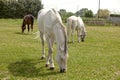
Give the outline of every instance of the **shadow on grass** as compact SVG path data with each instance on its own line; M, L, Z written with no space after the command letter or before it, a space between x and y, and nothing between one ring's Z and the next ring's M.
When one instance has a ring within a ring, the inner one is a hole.
M45 63L45 61L41 60L35 60L27 59L29 60L24 60L9 64L8 67L8 69L13 76L29 77L37 77L42 76L43 77L49 75L55 75L60 73L58 72L52 71L48 69L47 70L45 66L43 66Z
M19 32L15 32L15 34L24 35L31 35L33 33L29 32L25 33Z
M73 41L66 42L69 44L80 43L84 43L86 41L81 42L83 41L78 42L78 41L71 42Z
M69 44L79 43L81 43L77 41L71 42L73 41L66 42Z

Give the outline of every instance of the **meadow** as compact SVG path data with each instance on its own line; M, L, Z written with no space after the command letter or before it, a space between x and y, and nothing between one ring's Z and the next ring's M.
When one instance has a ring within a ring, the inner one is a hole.
M87 34L85 41L86 42L82 42L78 43L77 41L77 37L75 34L75 43L68 43L68 48L69 46L68 53L69 51L68 66L68 71L65 73L61 73L59 72L59 68L56 62L55 60L55 68L53 71L52 71L45 67L46 60L41 60L41 43L39 39L34 39L36 34L32 34L38 30L36 21L35 20L34 31L33 33L28 33L26 30L24 34L21 33L21 29L22 19L0 19L0 80L120 80L120 27L114 26L86 26ZM54 57L54 61L55 59L56 53L56 45L54 45L54 51L53 53ZM46 47L46 55L47 53L47 45Z

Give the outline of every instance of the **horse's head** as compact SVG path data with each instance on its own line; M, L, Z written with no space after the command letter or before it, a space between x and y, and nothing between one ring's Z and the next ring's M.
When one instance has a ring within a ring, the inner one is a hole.
M26 29L26 25L25 27L24 22L21 27L22 31L23 34L24 32L24 30Z
M59 52L56 59L58 63L60 68L60 72L66 72L67 70L67 65L68 53L67 47L63 46L62 46L60 47L59 48Z
M83 42L85 41L86 31L84 27L81 31L80 35L82 43Z

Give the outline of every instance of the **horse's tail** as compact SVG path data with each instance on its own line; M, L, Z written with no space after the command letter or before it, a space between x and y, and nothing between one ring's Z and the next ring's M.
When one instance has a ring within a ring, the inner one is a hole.
M36 36L32 39L40 40L40 31L38 31L32 34L34 34ZM44 42L46 40L45 36L43 36Z
M34 16L31 15L30 17L32 20L32 24L34 24Z

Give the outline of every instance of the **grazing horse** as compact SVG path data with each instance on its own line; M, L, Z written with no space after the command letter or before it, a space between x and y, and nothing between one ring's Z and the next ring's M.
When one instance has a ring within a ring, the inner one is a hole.
M31 25L31 31L33 31L34 18L35 17L30 14L29 14L25 16L24 15L23 22L21 27L22 29L22 33L24 33L25 28L26 30L26 24L28 27L28 31L29 33L29 28L30 30L29 25Z
M48 46L48 54L46 63L46 67L50 66L48 67L51 67L49 68L53 70L55 66L54 67L54 62L52 54L53 52L53 43L56 42L57 48L57 53L56 60L59 66L60 70L60 72L66 72L67 68L67 60L68 56L67 45L67 35L66 30L62 22L61 16L59 14L55 9L43 9L39 11L38 14L38 28L40 33L40 37L42 42L42 59L45 58L45 53L44 42L44 38L45 36Z
M77 31L78 41L79 43L80 41L80 37L81 39L81 40L83 43L86 35L86 30L82 19L80 18L82 17L70 16L67 20L67 31L68 41L69 43L69 38L71 34L72 36L72 42L74 42L74 31L76 30Z

